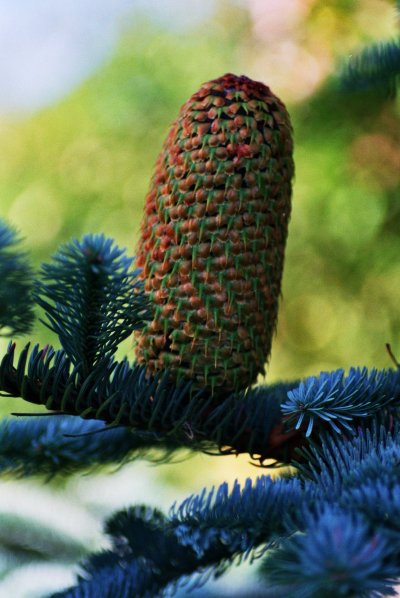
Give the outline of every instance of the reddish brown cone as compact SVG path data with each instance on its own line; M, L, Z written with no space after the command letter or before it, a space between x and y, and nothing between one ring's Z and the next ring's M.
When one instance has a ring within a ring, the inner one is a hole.
M147 198L137 261L155 309L154 319L137 336L137 360L146 364L150 374L168 368L177 379L184 377L194 379L197 387L205 387L215 394L238 390L253 384L268 358L277 317L286 238L291 205L291 180L294 172L290 118L282 102L263 84L243 76L227 75L204 84L183 106L171 128L156 165L156 169Z

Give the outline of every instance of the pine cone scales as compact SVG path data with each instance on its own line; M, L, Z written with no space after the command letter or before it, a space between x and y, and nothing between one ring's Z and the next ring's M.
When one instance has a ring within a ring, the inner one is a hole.
M204 84L183 106L169 133L158 160L147 199L138 252L138 263L155 308L153 320L137 336L137 358L152 373L168 368L177 378L193 378L197 387L205 387L215 393L239 390L253 383L267 360L276 323L288 222L291 208L291 181L294 170L290 119L284 105L267 87L244 76L227 75Z

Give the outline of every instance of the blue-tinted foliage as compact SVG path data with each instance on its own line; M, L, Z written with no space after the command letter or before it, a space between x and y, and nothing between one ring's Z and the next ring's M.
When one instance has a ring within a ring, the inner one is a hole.
M87 235L80 241L73 241L62 247L53 257L53 263L42 265L41 278L36 284L35 293L37 302L45 311L49 327L56 332L66 353L71 360L84 374L88 374L94 367L114 354L120 342L135 330L141 327L149 316L149 306L144 296L141 282L136 280L140 271L131 269L133 259L126 256L125 251L117 247L112 240L100 235Z
M362 483L377 483L380 479L389 487L400 482L400 472L398 466L400 459L400 431L388 432L384 429L372 425L372 429L358 430L357 436L348 438L331 436L325 433L320 436L320 442L303 451L301 462L298 466L302 477L310 479L319 487L320 491L325 498L338 499L348 488L359 488Z
M400 42L396 40L369 46L356 55L351 56L341 75L341 81L344 89L350 91L365 91L369 90L381 92L385 95L393 96L396 92L400 73Z
M126 571L129 581L132 568L140 579L134 596L144 596L149 592L174 587L179 582L186 582L194 576L190 586L199 586L210 574L218 575L225 571L234 558L241 555L246 556L257 547L265 548L265 543L272 544L279 535L288 535L284 522L286 515L296 512L295 506L308 495L307 489L302 494L302 483L298 480L281 480L274 482L269 478L261 477L253 484L249 479L242 489L237 482L230 493L225 483L217 491L190 498L179 507L173 507L170 516L166 517L157 510L141 507L127 509L114 515L105 527L112 543L112 549L94 555L83 565L85 575L76 588L60 595L70 598L94 598L99 590L99 580L106 580L111 571ZM98 596L109 596L102 593Z
M31 291L33 273L25 254L18 249L19 240L14 230L7 225L4 221L0 220L0 335L15 335L28 332L33 322L33 309Z
M320 447L315 446L308 451L304 451L304 461L300 468L302 475L312 480L318 490L321 502L333 502L348 511L362 514L373 529L380 528L382 534L390 540L400 541L400 433L389 434L383 429L368 430L349 440L321 436L322 443Z
M248 480L242 488L237 482L230 491L225 483L216 490L189 497L178 507L174 505L168 518L156 510L141 507L124 510L113 517L106 526L113 547L108 551L93 555L84 565L85 579L65 595L72 598L83 596L93 598L99 590L99 582L112 572L126 571L128 581L132 567L142 577L134 595L145 596L148 591L157 593L192 579L192 586L203 582L210 575L220 575L239 557L260 556L270 549L261 571L267 587L286 591L286 595L307 598L343 596L347 598L362 597L367 598L393 595L393 587L400 574L400 535L398 531L398 484L385 485L385 468L381 469L381 479L372 484L369 478L364 485L350 479L350 469L345 476L347 482L336 487L335 477L340 459L348 465L368 470L375 447L382 443L382 456L385 465L385 451L394 449L397 439L384 435L384 441L377 435L366 433L353 440L353 450L347 450L347 442L343 437L331 446L331 452L337 454L335 465L327 462L325 450L318 454L316 446L312 451L314 460L327 477L332 473L331 483L320 486L315 464L313 479L290 478L275 480L263 476L254 482ZM372 470L377 478L378 471L373 464Z
M99 566L98 571L87 573L81 576L79 585L73 588L53 594L53 598L131 598L135 597L148 598L154 598L157 594L157 586L153 580L151 568L144 568L142 564L135 561L124 563L123 566L114 559L112 554L105 552L102 559L102 567Z
M282 542L280 547L269 556L263 566L263 573L272 585L285 586L289 589L287 595L299 598L336 598L340 597L375 598L394 595L393 586L400 571L400 566L391 559L393 548L388 540L377 530L371 529L362 517L356 512L346 512L336 507L325 506L318 514L305 514L305 528L303 532L295 534Z
M158 449L160 444L154 434L139 435L124 427L108 430L101 421L87 421L69 416L55 416L50 417L42 416L26 417L15 419L3 419L0 424L0 474L11 474L15 476L26 476L37 475L49 477L56 475L65 475L87 470L92 470L97 466L109 463L121 463L145 454L151 459L149 452L153 448ZM172 443L169 447L164 443L162 453L156 453L152 458L159 460L165 459L174 447Z
M299 504L303 501L312 500L313 491L310 484L304 484L298 479L279 479L275 481L265 475L254 481L248 479L243 487L236 481L231 491L226 483L208 492L205 488L201 494L189 497L178 508L174 506L171 511L171 522L181 543L194 549L200 557L218 543L226 544L231 547L232 552L249 553L254 547L272 542L276 535L289 533L283 522L291 516L295 516Z
M173 507L169 516L145 507L131 507L114 515L106 525L111 548L86 558L76 586L58 594L69 598L148 597L176 591L185 583L196 586L245 558L269 555L261 571L266 586L292 597L314 598L334 596L375 598L390 595L396 578L400 578L400 434L397 427L400 391L400 371L380 371L354 368L346 375L340 370L304 380L249 389L217 399L200 391L193 392L190 379L176 385L167 370L152 378L144 366L114 359L118 343L146 321L150 310L135 272L131 270L132 260L103 236L90 236L66 245L42 271L41 279L36 285L36 298L45 311L49 325L59 336L63 349L24 347L17 359L13 342L0 362L0 392L44 406L54 415L4 421L0 426L0 473L26 475L69 473L107 463L121 462L160 446L164 458L181 446L218 454L246 453L261 463L270 458L297 466L297 475L274 480L268 477L202 492ZM0 231L0 267L6 254L1 251L13 243L13 233Z
M58 413L79 415L86 418L100 419L110 425L125 425L137 433L158 441L160 447L169 450L174 447L184 446L195 449L233 453L248 452L253 458L277 458L285 462L289 458L285 446L282 451L271 448L268 454L268 443L272 429L281 422L280 405L287 393L296 383L274 385L254 389L216 401L200 392L191 392L191 381L182 381L177 385L171 380L168 371L154 377L148 377L145 366L131 365L125 360L117 362L110 358L94 368L86 378L81 375L79 365L74 365L63 350L55 351L50 346L43 349L25 347L17 360L13 343L0 363L0 390L11 396L19 396L32 403L44 405L49 409Z
M311 377L300 383L298 387L288 392L288 400L281 405L282 412L288 419L288 424L293 426L297 429L305 429L306 436L310 436L315 424L327 424L336 432L340 432L344 428L350 430L352 421L358 418L368 418L381 411L389 404L398 405L400 398L400 370L394 371L379 371L374 369L370 371L366 368L351 368L347 376L342 369L332 372L323 372L317 377Z

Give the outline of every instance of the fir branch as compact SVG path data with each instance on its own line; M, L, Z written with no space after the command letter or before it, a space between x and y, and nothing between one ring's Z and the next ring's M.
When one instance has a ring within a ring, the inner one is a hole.
M17 335L23 333L28 333L32 325L34 316L31 299L31 290L33 273L25 254L15 248L20 241L15 231L7 225L4 221L0 220L0 334L4 336Z
M364 482L358 487L347 488L338 502L342 507L350 512L357 512L362 514L372 529L379 529L382 535L388 542L392 544L392 555L397 552L397 556L400 557L400 481L398 478L394 484L387 481L386 474L385 478L374 482L370 481ZM393 477L390 471L388 477Z
M376 598L395 595L393 587L400 572L400 566L395 564L391 558L393 549L388 540L377 530L372 530L361 516L354 512L347 512L327 505L318 514L308 513L305 517L305 533L294 535L283 541L282 545L265 560L263 570L267 583L288 588L288 595L304 598L334 598L341 596L348 598Z
M351 56L341 75L341 80L342 88L347 91L377 91L387 96L393 97L396 92L400 70L400 42L396 40L369 46L355 56Z
M236 552L248 555L253 549L261 544L268 546L277 535L285 535L291 532L286 524L290 517L294 518L301 502L309 503L313 501L313 492L310 485L304 484L298 479L294 478L272 480L269 476L263 476L254 481L247 479L243 488L236 480L231 491L225 482L216 491L214 487L209 493L205 488L200 495L191 496L182 503L179 508L173 507L171 511L171 523L181 544L192 547L200 558L220 542L230 547L232 554Z
M279 384L253 389L218 400L199 390L195 395L191 390L191 381L182 381L177 385L170 379L168 371L150 378L144 366L130 365L127 361L117 362L112 359L104 361L85 378L77 374L78 366L74 366L63 351L55 351L48 347L42 350L35 346L29 355L29 346L23 350L14 368L15 345L11 345L0 365L0 389L12 396L19 396L30 402L43 405L56 412L105 421L110 426L128 426L140 434L156 434L162 443L165 439L173 444L208 451L216 450L220 453L236 454L246 452L261 462L271 457L281 462L290 462L296 448L304 444L303 429L309 438L316 424L331 427L334 431L353 430L358 421L379 415L387 407L395 408L398 402L400 387L400 371L384 371L352 369L346 377L342 370L310 378L300 383ZM287 430L283 430L282 412Z
M146 454L147 458L160 461L165 460L175 447L172 443L163 442L163 452L152 457L149 451L159 448L159 442L154 435L148 434L146 436L135 434L128 428L107 429L102 422L86 421L70 416L45 417L36 416L13 419L3 419L0 424L0 474L11 474L16 477L39 475L50 478L56 475L66 475L82 471L91 471L101 465L125 462Z
M125 510L114 516L107 525L107 531L111 537L113 547L109 551L92 555L84 566L87 575L76 587L58 595L67 598L103 598L110 595L108 588L114 574L124 588L124 583L130 583L132 569L141 576L139 584L129 586L133 596L157 595L164 589L192 579L191 586L203 583L208 576L222 574L238 557L261 556L268 547L272 552L262 569L267 582L295 597L312 598L342 596L350 598L356 596L367 598L393 595L392 590L396 578L400 576L400 535L396 529L389 532L391 509L381 521L368 519L368 508L358 509L359 503L346 501L357 487L356 483L334 493L317 480L306 482L293 478L274 480L264 477L253 483L248 480L242 489L237 482L230 493L225 483L217 490L190 497L179 508L173 507L168 519L157 511L142 507ZM373 456L374 439L366 434L358 447L369 448L366 457ZM386 481L386 467L380 467L381 479ZM345 441L337 439L337 447L345 448ZM103 581L105 590L100 591L99 580ZM398 485L392 495L399 496Z
M142 578L136 587L130 587L133 596L157 595L162 589L173 584L185 582L192 576L196 576L194 585L198 586L209 576L222 574L238 555L246 556L258 546L273 542L275 534L285 532L284 517L288 513L293 513L300 500L311 497L298 480L280 480L275 482L268 478L260 478L253 484L249 479L242 490L237 482L230 493L225 483L217 491L188 498L179 508L173 508L168 518L157 510L141 507L130 508L114 515L105 527L112 540L112 550L92 555L84 565L85 578L79 580L78 586L56 596L68 598L94 598L110 596L106 578L115 572L118 579L124 570L129 581L131 569L142 572ZM104 589L98 593L100 579L106 584ZM130 595L117 592L118 596ZM149 585L143 584L143 578ZM242 535L247 529L247 536Z
M145 366L131 365L126 361L104 361L85 378L77 374L77 369L63 351L55 351L50 347L40 350L37 345L30 351L28 345L21 353L14 367L15 345L11 344L0 365L0 390L11 396L20 397L32 403L44 405L54 412L80 416L89 419L99 419L111 426L126 426L141 434L154 434L160 441L160 446L173 444L198 450L217 450L221 453L234 454L246 452L260 460L271 458L288 461L301 434L298 430L285 435L282 431L280 405L289 390L298 383L280 384L259 388L217 400L199 391L195 394L191 390L191 382L183 381L177 385L170 379L168 371L153 378L147 376Z
M53 594L51 598L131 598L135 597L148 598L153 598L157 595L158 587L152 576L151 566L145 567L143 562L138 562L130 558L129 562L115 559L111 553L104 552L97 560L96 565L86 566L88 567L83 576L79 577L79 584L75 587Z
M106 523L106 530L110 537L112 545L111 549L91 555L82 565L83 573L78 579L77 586L56 594L53 598L113 598L117 596L122 598L139 597L153 597L159 594L160 590L183 572L196 570L199 564L195 552L182 546L167 528L167 520L162 513L157 510L143 507L135 507L117 513Z
M307 449L302 449L303 458L298 467L300 474L318 486L321 501L333 501L350 512L362 513L372 527L378 527L391 539L394 533L400 541L400 473L398 465L400 461L400 431L388 432L382 427L378 429L374 425L371 430L367 428L352 439L333 437L323 434L318 445L313 444Z
M49 326L59 337L61 344L71 361L86 375L100 362L107 359L114 354L120 342L144 324L150 313L144 294L141 281L137 280L139 270L130 270L133 260L125 255L125 251L114 245L112 240L100 235L87 235L80 241L74 240L61 248L53 257L53 263L42 265L41 278L35 285L35 296L38 303L45 311Z
M347 438L343 436L331 436L325 432L321 433L318 444L312 441L307 448L303 447L300 451L301 459L297 464L298 471L304 479L308 479L318 484L327 496L338 496L342 494L344 485L358 486L363 481L371 480L375 482L381 477L383 463L385 467L385 475L392 471L400 483L400 475L397 471L397 465L400 460L400 431L395 429L392 433L381 427L372 424L372 428L359 429L357 435L351 438Z
M369 372L367 368L351 368L346 377L342 369L331 372L323 372L317 377L311 377L301 382L298 387L288 392L288 400L281 405L282 412L287 419L288 426L292 426L296 429L305 428L306 436L310 436L315 425L327 424L338 434L344 429L351 430L352 425L357 418L370 418L390 404L394 404L400 399L400 371L384 370L380 371L373 369Z

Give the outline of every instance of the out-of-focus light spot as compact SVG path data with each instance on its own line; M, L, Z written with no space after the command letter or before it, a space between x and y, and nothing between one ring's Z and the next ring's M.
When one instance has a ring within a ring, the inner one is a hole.
M139 227L135 225L135 220L131 212L127 209L110 209L103 205L102 209L91 209L84 222L83 227L84 231L92 233L103 232L106 236L114 238L119 245L122 245L124 241L127 241L126 245L130 254L133 254L133 244L135 229Z
M393 36L395 32L394 29L396 22L393 3L386 0L364 0L360 5L361 9L355 15L355 23L362 31L371 33L376 39L382 39Z
M304 29L306 18L315 0L257 0L247 0L252 20L254 37L260 45L257 52L253 54L253 61L251 65L255 77L265 81L288 101L300 101L312 94L332 68L331 59L320 43L316 52L312 45L312 40L304 37Z
M184 28L192 26L211 16L215 8L215 0L190 0L190 4L185 0L135 0L134 6L136 11L142 11L146 14L150 14L153 20L165 26L166 25L172 28Z
M311 376L319 376L321 372L330 372L338 368L338 364L332 360L331 362L322 360L320 361L317 360L303 369L301 376L305 378Z
M263 80L273 89L288 101L296 102L310 96L317 88L330 69L330 63L322 60L292 40L287 40L278 45L268 48L263 52L254 55L251 64L251 71L254 78Z
M352 300L345 300L339 296L335 300L335 307L337 304L338 314L338 320L339 324L334 341L333 350L336 355L340 355L341 362L338 366L348 368L353 366L384 367L384 362L372 355L373 351L377 348L379 357L384 354L384 344L387 339L384 331L387 326L387 322L386 318L380 322L379 328L377 329L373 318L369 317L366 306L359 297ZM361 337L364 342L360 342Z
M48 562L44 564L37 563L18 567L5 575L0 583L0 595L5 597L10 596L21 598L39 598L42 596L52 594L76 584L76 577L74 572L70 566L55 564Z
M53 2L49 0L26 0L22 2L3 1L0 22L0 109L9 112L21 110L26 111L34 110L59 98L72 87L84 79L109 53L116 41L119 28L118 20L132 4L132 0L115 0L107 3L100 0L94 5L92 0L85 0L66 2Z
M299 23L307 14L313 0L248 0L248 5L253 21L253 31L258 38L264 41L275 42L279 42L282 38L290 35Z
M171 29L186 29L197 25L206 18L210 18L215 8L215 0L191 0L189 9L186 0L103 0L71 0L67 2L55 2L51 0L26 0L18 2L11 0L2 0L0 18L0 112L8 114L28 113L57 101L92 73L111 53L125 27L144 17L157 22L160 26Z
M398 312L398 303L400 272L400 267L398 267L384 274L371 273L366 279L361 292L362 297L369 323L376 323L383 330L383 322L391 315L399 322L400 316Z
M176 498L172 489L162 488L159 484L159 478L153 476L151 470L145 463L138 462L125 465L123 469L117 468L113 471L109 470L107 475L89 476L76 476L71 482L70 486L78 500L89 507L91 512L103 518L108 516L116 510L139 501L146 495L146 504L167 508Z
M330 226L330 236L338 240L344 245L348 245L352 250L365 244L371 240L375 235L383 220L385 215L385 203L382 197L378 194L365 188L353 185L353 187L349 186L338 188L325 204L326 211L325 217Z
M82 198L84 201L84 194L96 191L102 191L113 178L114 160L113 153L103 146L100 141L95 138L83 138L75 141L66 148L62 154L59 163L59 172L66 182L71 191L82 193Z
M315 294L304 294L292 300L285 306L284 315L285 320L286 336L289 343L302 349L302 350L317 351L327 346L332 340L336 333L338 322L338 318L334 303L327 296Z
M63 208L62 204L52 192L47 188L45 184L36 183L24 190L14 201L9 211L8 216L10 220L21 232L22 236L28 239L29 245L34 246L39 246L47 244L57 237L63 223Z
M395 140L386 135L377 133L360 136L354 142L351 148L351 155L353 164L356 168L361 170L361 175L371 183L374 183L385 189L395 189L400 183L400 148Z
M122 200L126 205L127 207L136 209L134 210L140 213L140 217L144 206L144 200L148 190L149 186L149 182L141 177L136 176L138 175L132 175L134 176L127 177L123 184L122 193Z
M0 506L0 512L5 521L7 512L21 519L25 518L38 525L42 525L68 537L78 540L84 544L92 545L101 540L101 531L94 517L76 501L72 494L67 491L63 495L27 480L17 480L1 481Z

